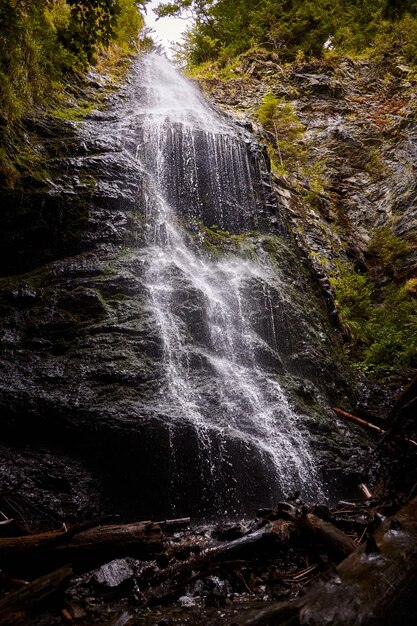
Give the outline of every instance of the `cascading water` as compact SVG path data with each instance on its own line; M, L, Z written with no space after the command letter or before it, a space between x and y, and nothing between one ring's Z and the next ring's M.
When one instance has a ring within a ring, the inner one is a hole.
M252 480L242 473L259 474L271 497L299 487L305 495L320 493L320 485L302 416L291 405L277 377L281 336L284 331L277 322L282 294L277 298L280 286L263 249L247 255L237 244L235 253L219 254L202 246L205 227L221 228L233 233L246 233L263 227L269 197L262 185L262 161L247 133L228 122L205 102L200 93L161 57L151 54L141 60L132 81L129 99L130 112L122 116L119 125L124 147L140 163L145 181L146 248L143 254L148 301L161 342L161 385L153 406L169 425L170 438L169 471L173 495L180 488L177 483L198 472L201 478L201 499L209 509L236 510L244 508L245 484ZM191 426L196 438L197 453L187 458L187 449L179 441L176 427L179 423Z
M322 320L298 289L308 289L277 208L264 155L249 132L212 108L193 85L176 72L164 58L151 54L138 59L124 90L109 110L91 117L81 126L83 141L82 154L69 162L96 179L89 219L91 229L101 233L94 259L103 259L102 269L93 286L118 297L105 304L107 318L91 326L92 339L81 333L77 343L78 354L90 357L92 346L103 356L103 365L82 366L69 382L77 391L77 408L95 402L95 414L105 424L114 424L115 433L130 433L129 447L115 450L115 492L122 476L128 493L135 493L142 514L242 514L299 489L305 499L319 499L323 492L308 429L314 422L307 410L321 393L319 343L328 341L322 331ZM125 232L130 239L127 247L120 247ZM305 382L315 390L305 393Z
M340 331L333 321L333 303L288 222L297 206L295 189L287 189L284 178L273 189L267 155L253 137L247 125L218 111L161 57L150 55L136 58L122 87L107 98L106 109L93 111L80 121L35 120L30 141L47 157L48 181L5 193L3 271L0 293L1 314L0 409L2 416L2 453L8 446L7 461L0 464L9 486L34 503L46 493L45 504L56 519L89 518L113 512L127 519L205 518L250 515L260 506L270 506L299 489L305 502L345 496L355 480L363 480L367 442L336 419L332 407L352 400L352 374L344 359ZM107 92L108 78L92 71L87 88L88 94ZM213 81L216 97L234 90L234 81L225 88ZM306 232L315 250L318 223Z

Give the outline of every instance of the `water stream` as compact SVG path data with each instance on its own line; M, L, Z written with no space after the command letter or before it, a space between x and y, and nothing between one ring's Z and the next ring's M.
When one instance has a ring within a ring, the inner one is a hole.
M262 193L262 159L254 154L253 142L245 131L237 128L209 106L195 87L178 73L164 58L150 53L139 63L131 85L128 111L120 123L124 146L140 164L147 182L145 196L146 234L146 262L145 279L149 302L162 344L162 382L157 400L160 412L169 420L184 420L195 429L201 462L199 467L189 467L189 472L205 472L207 481L217 482L217 489L233 491L233 482L245 481L234 469L236 455L246 454L257 459L257 464L280 493L299 488L306 494L320 492L320 485L302 416L292 406L276 375L273 355L279 352L280 335L285 330L277 326L274 295L278 282L262 249L255 255L207 252L199 243L199 232L204 233L204 225L238 233L257 229L265 211L266 196ZM175 437L173 433L171 472L176 475ZM223 483L226 466L229 484Z

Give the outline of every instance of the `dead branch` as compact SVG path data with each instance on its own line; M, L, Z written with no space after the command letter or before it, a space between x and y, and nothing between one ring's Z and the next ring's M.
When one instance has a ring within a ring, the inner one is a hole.
M343 416L344 418L368 429L383 435L387 435L389 432L365 420L354 415L339 408L333 407L333 410L339 415ZM395 435L395 439L399 441L405 442L411 446L417 449L417 441L406 437L403 437L399 435Z
M73 573L71 567L66 566L35 580L16 591L10 593L0 600L0 626L15 626L27 624L27 613L41 605L52 597L65 589L69 582Z
M395 515L385 520L377 530L370 540L360 546L337 567L335 574L325 581L318 581L300 598L291 602L277 603L261 611L253 612L240 622L240 626L267 626L295 625L322 626L328 624L334 626L395 626L399 624L413 624L416 617L415 595L417 591L417 498L414 498Z

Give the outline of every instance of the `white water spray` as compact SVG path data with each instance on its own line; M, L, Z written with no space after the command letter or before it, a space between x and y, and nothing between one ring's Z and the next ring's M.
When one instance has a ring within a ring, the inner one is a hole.
M210 256L193 243L180 222L204 220L206 225L241 224L244 231L245 221L255 223L259 200L254 189L254 165L250 161L247 140L208 105L195 87L176 72L165 59L152 54L142 61L137 77L136 101L130 115L135 121L132 127L140 131L134 153L147 175L146 237L147 241L146 285L163 347L163 383L158 400L162 414L173 414L193 425L198 435L200 449L213 477L220 471L220 461L227 462L229 444L238 440L257 453L261 462L270 473L281 493L299 487L304 494L319 494L320 487L303 419L292 407L272 368L266 366L258 356L260 346L266 342L257 331L257 312L253 305L255 292L259 294L270 331L267 350L276 351L281 329L276 327L272 294L277 288L277 279L269 265L265 254L250 258L242 254ZM214 437L219 440L222 459L214 458L211 446Z

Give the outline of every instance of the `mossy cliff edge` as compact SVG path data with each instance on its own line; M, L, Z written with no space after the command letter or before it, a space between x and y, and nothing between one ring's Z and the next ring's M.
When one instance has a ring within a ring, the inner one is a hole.
M0 27L1 35L0 58L0 186L9 188L28 183L22 179L29 175L40 185L48 179L46 163L48 156L36 133L40 119L74 121L82 119L87 113L103 105L104 95L101 91L90 91L91 75L96 69L108 78L100 85L110 90L122 81L132 56L152 43L144 33L143 3L130 0L49 0L42 2L35 0L0 0ZM56 129L50 133L59 139Z

